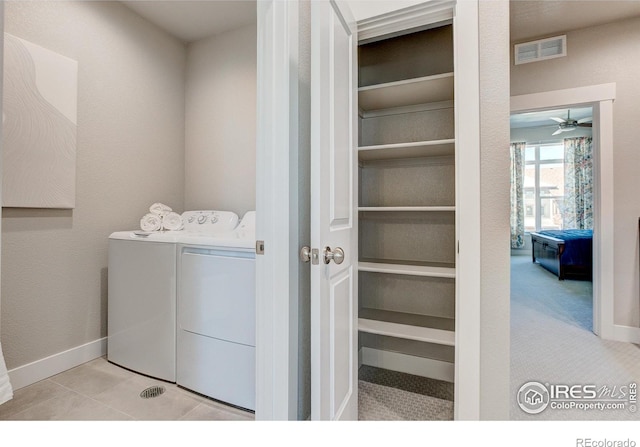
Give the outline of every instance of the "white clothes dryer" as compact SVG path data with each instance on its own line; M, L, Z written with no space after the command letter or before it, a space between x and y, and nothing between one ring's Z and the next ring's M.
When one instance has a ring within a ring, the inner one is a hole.
M238 225L238 217L234 212L220 211L189 211L182 214L186 229L179 231L145 232L141 231L123 231L110 234L108 248L108 288L107 359L112 363L145 375L171 382L176 382L176 299L177 277L177 244L179 237L194 229L195 225L188 225L187 221L198 222L198 233L214 234L228 232Z
M185 233L178 242L178 271L177 384L183 387L220 401L250 410L255 409L255 213L251 211L244 216L236 230L215 236L197 235L193 232Z

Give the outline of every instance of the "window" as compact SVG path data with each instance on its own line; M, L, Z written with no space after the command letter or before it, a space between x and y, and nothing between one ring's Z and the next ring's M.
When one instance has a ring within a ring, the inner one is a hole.
M551 144L527 144L525 152L524 195L525 219L525 231L529 232L534 231L553 229L563 229L564 181L564 147L562 142Z

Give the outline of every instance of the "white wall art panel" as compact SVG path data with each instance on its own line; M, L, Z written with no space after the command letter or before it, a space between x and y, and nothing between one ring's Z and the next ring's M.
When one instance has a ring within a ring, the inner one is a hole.
M2 207L53 208L75 208L77 110L77 94L78 66L77 62L52 51L5 33L4 59L3 128L4 132L3 163Z

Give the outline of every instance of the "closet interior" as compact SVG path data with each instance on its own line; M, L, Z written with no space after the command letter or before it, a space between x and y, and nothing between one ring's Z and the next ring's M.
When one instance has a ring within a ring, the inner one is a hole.
M397 389L434 398L440 410L433 412L434 401L419 403L417 413L404 415L407 419L452 419L455 339L456 259L454 100L454 58L453 25L448 21L419 29L360 42L358 50L359 161L359 285L358 308L359 315L360 413L373 411L378 419L386 417L367 403L371 382L385 386L384 390ZM393 419L393 410L386 415Z

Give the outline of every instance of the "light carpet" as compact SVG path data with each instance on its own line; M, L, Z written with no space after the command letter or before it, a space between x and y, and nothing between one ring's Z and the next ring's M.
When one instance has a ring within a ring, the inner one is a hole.
M603 410L553 409L549 406L539 414L531 415L526 413L518 406L516 398L519 388L530 380L546 384L595 385L599 391L605 385L617 399L631 382L640 383L640 346L632 344L602 340L592 332L592 283L588 281L565 280L560 282L556 276L531 261L528 256L512 256L511 266L511 420L640 420L640 411L631 414L628 407L620 410Z

